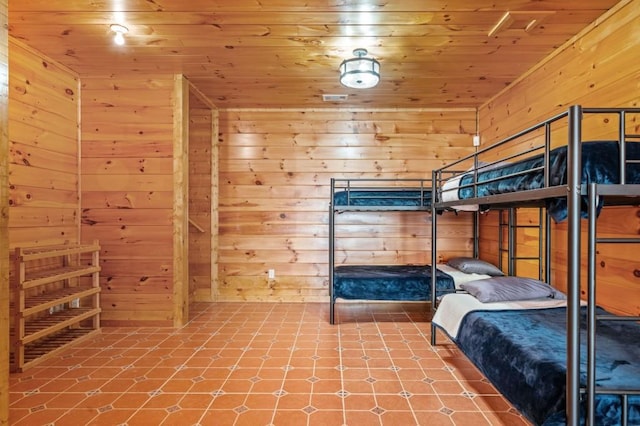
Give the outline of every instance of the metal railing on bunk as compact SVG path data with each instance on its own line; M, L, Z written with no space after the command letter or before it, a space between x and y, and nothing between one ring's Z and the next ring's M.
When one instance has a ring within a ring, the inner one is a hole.
M543 149L543 165L534 169L543 171L543 190L550 188L550 155L551 125L565 117L568 121L567 168L567 184L557 186L565 192L558 195L567 198L568 210L568 246L577 248L568 252L567 285L567 361L566 402L567 426L578 426L580 422L580 401L582 392L587 394L587 424L595 425L595 393L612 393L621 394L623 399L623 426L628 416L627 395L640 394L639 390L634 389L619 391L595 389L595 342L596 320L613 320L611 316L597 317L595 313L595 243L637 243L640 239L596 239L596 198L603 195L640 197L640 184L627 185L627 164L640 164L640 160L627 160L625 141L629 139L640 139L640 135L626 134L626 113L640 114L640 108L583 108L576 104L565 111L500 141L471 155L462 158L442 168L433 171L432 181L434 187L432 213L456 203L442 202L442 185L445 180L468 172L452 168L473 161L473 183L457 186L456 190L463 188L473 188L473 198L478 196L478 172L485 168L494 166L497 162L481 165L478 156L540 129L544 129L544 144L535 146L523 152L501 159L501 162ZM582 120L584 114L618 114L619 168L619 185L603 184L583 185L581 169ZM580 283L581 255L580 250L581 230L580 223L582 198L585 194L589 197L588 292L588 330L587 355L588 375L586 388L580 387ZM506 203L527 200L521 193L519 196L505 196L500 200ZM432 224L432 235L434 242L431 259L437 259L435 225L435 219ZM504 179L533 171L533 169L499 177ZM639 317L621 317L623 321L639 321ZM486 180L481 183L486 184L493 180ZM431 343L435 343L434 335Z
M430 208L432 197L432 178L417 178L413 179L409 178L353 178L345 179L331 178L331 203L335 209L363 207L366 209L371 209L378 210L385 206L367 206L366 202L380 199L379 191L385 191L386 193L384 197L389 200L396 200L413 201L418 205L406 206L402 206L409 208L421 207L426 209ZM345 199L338 204L336 202L336 195L340 193L345 193ZM391 208L396 206L386 206Z
M397 211L412 210L431 211L432 197L432 178L417 178L413 179L407 178L351 178L347 179L331 178L330 183L329 224L329 273L330 325L335 323L334 275L335 269L335 214L344 211ZM408 201L412 200L413 204L404 206L368 206L366 202L381 198L380 191L385 191L384 198ZM336 195L343 191L346 199L336 204Z

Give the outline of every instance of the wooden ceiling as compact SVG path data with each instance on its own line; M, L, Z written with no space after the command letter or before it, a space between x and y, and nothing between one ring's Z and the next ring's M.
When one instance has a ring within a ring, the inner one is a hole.
M219 107L246 108L317 108L321 107L376 108L477 107L615 5L617 0L308 0L9 0L9 34L83 75L149 75L181 72ZM366 48L381 64L381 83L373 89L347 89L339 83L338 65L352 55L353 48ZM129 29L124 46L116 46L109 28L112 23L124 24ZM322 102L322 94L349 94L347 101L336 104Z

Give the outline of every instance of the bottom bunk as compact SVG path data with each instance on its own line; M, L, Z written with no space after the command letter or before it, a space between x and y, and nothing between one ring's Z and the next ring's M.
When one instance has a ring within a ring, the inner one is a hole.
M383 301L431 301L432 269L430 265L343 265L334 267L331 286L330 303L330 323L334 324L335 314L335 304L337 299L352 300ZM436 291L438 295L454 292L462 283L485 278L489 278L489 275L477 273L467 273L445 264L438 264L436 270Z
M526 417L536 425L565 425L566 359L566 301L551 298L510 302L483 303L470 294L451 294L443 297L433 318L433 324L442 329L505 397ZM600 322L597 327L596 342L597 347L596 370L596 425L640 425L640 324L633 322ZM586 384L586 327L583 321L581 332L581 386ZM626 420L622 419L623 405L627 405L628 413ZM581 424L584 424L585 404L583 400ZM587 307L582 307L584 319Z

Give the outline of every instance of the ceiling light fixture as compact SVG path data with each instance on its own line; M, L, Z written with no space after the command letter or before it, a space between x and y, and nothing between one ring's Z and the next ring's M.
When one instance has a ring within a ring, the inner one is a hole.
M356 57L345 60L341 63L339 68L340 72L340 81L342 85L350 88L365 89L375 87L380 80L380 65L378 61L372 58L365 57L368 53L366 49L362 48L354 49L353 53Z
M128 28L122 25L118 24L112 24L110 27L111 31L115 33L114 40L114 41L117 45L121 46L125 44L125 40L124 35L128 33Z

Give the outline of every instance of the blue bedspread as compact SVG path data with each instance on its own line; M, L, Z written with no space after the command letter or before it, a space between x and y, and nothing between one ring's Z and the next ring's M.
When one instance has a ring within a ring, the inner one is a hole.
M336 267L334 273L334 285L333 294L334 298L373 300L417 301L422 300L430 300L431 294L431 266L427 265L345 265ZM454 289L454 282L451 276L437 269L437 289L440 294Z
M464 317L456 343L467 356L485 375L505 397L533 423L539 425L564 425L566 365L566 308L511 311L474 311ZM597 335L596 385L608 389L640 389L640 324L629 322L609 322L598 322ZM597 425L621 425L621 402L619 396L597 395ZM629 425L640 425L640 396L629 396ZM586 332L584 326L581 332L581 383L586 384Z
M418 207L423 206L428 208L431 204L431 189L421 189L410 190L408 189L386 190L347 190L334 193L334 206L385 207Z
M478 172L477 197L514 192L531 189L544 188L544 175L542 170L533 170L517 176L503 177L507 175L533 169L544 165L544 158L542 154L521 161L483 171ZM592 183L613 184L620 182L619 167L619 143L614 141L600 141L582 143L582 184ZM567 146L562 146L551 151L549 156L550 164L550 180L548 187L567 184ZM554 220L559 222L567 218L567 205L566 198L549 200L547 207ZM468 174L463 177L460 182L461 187L458 194L460 199L474 198L474 186L462 187L473 182L473 174ZM626 168L626 183L640 183L640 164L629 164ZM626 142L627 159L640 159L640 143L634 142ZM583 201L582 214L584 218L587 214L586 196ZM604 205L601 198L598 206L598 210ZM480 183L497 178L500 179L487 183Z

